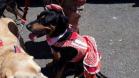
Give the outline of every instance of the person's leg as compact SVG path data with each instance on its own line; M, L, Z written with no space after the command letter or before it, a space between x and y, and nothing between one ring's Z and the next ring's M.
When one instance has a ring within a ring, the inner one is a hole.
M62 5L65 15L69 17L69 24L73 25L71 26L71 30L75 32L79 32L78 22L79 22L80 15L77 11L77 7L73 0L64 0L63 4Z
M4 13L3 15L5 8L6 10L6 0L0 0L0 17L4 15Z
M80 15L78 13L74 12L72 12L69 17L69 22L72 26L72 31L78 32L79 34L79 25L78 27L79 23Z
M6 7L2 8L0 8L0 17L5 15L3 14Z

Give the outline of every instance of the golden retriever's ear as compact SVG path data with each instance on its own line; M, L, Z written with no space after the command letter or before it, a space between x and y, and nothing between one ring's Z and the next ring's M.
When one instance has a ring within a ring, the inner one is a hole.
M19 35L19 34L17 26L14 22L9 22L8 25L8 27L11 33L13 33L17 38Z

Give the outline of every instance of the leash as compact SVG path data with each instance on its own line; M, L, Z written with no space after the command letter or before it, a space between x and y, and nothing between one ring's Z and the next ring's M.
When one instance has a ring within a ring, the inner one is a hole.
M19 27L20 25L20 32L19 30L20 34L21 34L25 33L23 31L24 27L26 27L27 21L23 19L18 19L20 20L15 20L15 22ZM22 36L18 36L18 39L22 38L20 37Z

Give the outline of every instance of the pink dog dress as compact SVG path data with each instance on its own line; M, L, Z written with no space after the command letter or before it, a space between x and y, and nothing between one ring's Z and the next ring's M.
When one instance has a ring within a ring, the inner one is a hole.
M95 74L99 72L100 70L100 61L101 57L99 51L98 53L96 42L94 38L90 36L84 35L85 36L80 36L78 33L74 32L73 32L69 39L65 40L67 41L57 42L53 44L53 45L57 47L73 47L78 50L78 53L76 57L71 60L71 62L77 62L81 60L82 58L83 60L83 64L85 72L84 75L91 74ZM48 45L49 43L49 38L48 40Z

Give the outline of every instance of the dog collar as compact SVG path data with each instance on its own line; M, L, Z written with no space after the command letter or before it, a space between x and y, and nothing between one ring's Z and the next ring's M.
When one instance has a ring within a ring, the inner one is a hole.
M66 29L64 33L56 37L52 37L54 38L47 37L47 39L46 39L48 43L50 46L53 45L66 34L68 30Z
M16 51L13 52L17 53L21 53L20 47L16 46L14 46L14 50Z
M4 41L0 40L0 47L3 46L3 42Z

